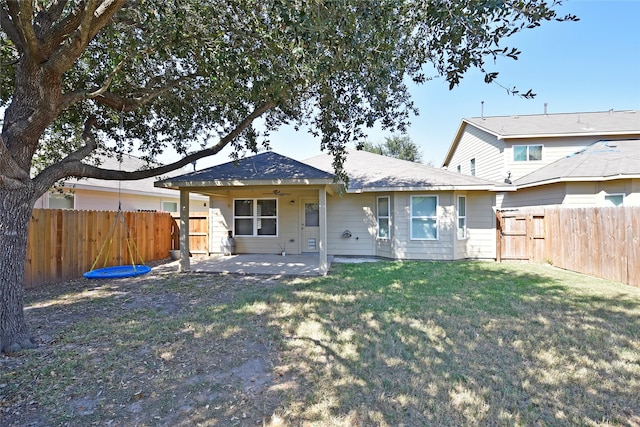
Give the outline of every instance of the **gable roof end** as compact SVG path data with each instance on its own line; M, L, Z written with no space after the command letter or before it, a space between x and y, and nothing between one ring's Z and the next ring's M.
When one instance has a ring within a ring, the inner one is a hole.
M631 110L625 111L617 111L611 110L604 112L593 112L506 116L481 117L467 118L463 120L444 160L443 167L448 165L457 147L466 125L473 126L494 136L498 139L517 139L589 136L602 137L621 136L631 138L640 137L640 111Z

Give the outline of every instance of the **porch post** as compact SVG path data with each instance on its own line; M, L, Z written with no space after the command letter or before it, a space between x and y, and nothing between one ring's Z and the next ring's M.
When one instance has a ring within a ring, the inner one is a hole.
M189 255L190 251L189 244L189 214L190 210L189 203L189 191L181 188L180 193L180 251L179 272L185 272L190 270L190 262Z
M328 271L327 242L327 192L325 187L322 187L319 191L319 267L321 275L326 275Z

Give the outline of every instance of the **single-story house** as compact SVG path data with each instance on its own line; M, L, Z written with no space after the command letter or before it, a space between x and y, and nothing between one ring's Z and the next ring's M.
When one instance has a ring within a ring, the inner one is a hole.
M175 191L153 186L157 178L150 178L133 181L117 181L94 179L81 179L71 178L66 180L59 189L52 190L42 196L36 201L35 208L90 210L117 210L120 204L123 211L155 211L178 212L179 198ZM107 169L133 171L147 167L147 162L135 156L124 154L121 162L115 157L101 157L100 166ZM208 210L208 198L198 194L192 194L190 206L192 212L202 212ZM171 175L176 175L185 171L174 171Z
M263 152L254 156L186 174L157 181L156 187L181 191L181 268L188 269L188 230L189 194L198 193L209 197L211 248L221 247L230 232L234 238L237 253L279 253L285 251L292 254L318 253L321 271L327 272L327 256L334 255L383 257L393 259L454 260L472 258L494 259L496 255L495 214L495 192L500 186L493 181L362 151L348 151L344 168L349 179L348 184L337 182L331 166L332 158L328 155L320 155L301 162L273 152Z

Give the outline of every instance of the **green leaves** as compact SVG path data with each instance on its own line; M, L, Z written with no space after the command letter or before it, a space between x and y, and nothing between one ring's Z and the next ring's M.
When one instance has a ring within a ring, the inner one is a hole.
M99 140L105 150L124 142L126 151L135 148L153 157L170 145L181 154L212 145L226 136L258 106L272 101L276 107L264 114L266 130L263 134L251 127L231 141L236 150L256 150L268 143L268 133L285 123L308 128L321 137L321 147L335 155L338 173L346 144L364 142L368 128L378 125L393 132L406 129L410 115L416 114L405 81L428 82L422 70L431 64L454 88L471 67L482 69L486 83L494 83L499 73L485 69L485 60L501 57L517 60L521 53L517 48L500 46L507 37L548 20L576 20L573 16L559 17L544 0L458 0L382 0L375 2L346 1L232 0L217 2L201 0L147 0L127 3L91 41L81 57L61 76L63 93L97 94L81 98L61 111L49 126L37 153L50 163L59 161L61 154L77 149L78 136L87 115L95 115L100 123ZM13 72L21 54L12 47L6 34L0 32L0 104L8 105L18 90ZM52 27L72 18L69 6L59 16L51 15ZM533 97L531 90L522 94L514 88L507 91L518 96ZM125 138L117 138L121 117ZM60 44L70 43L73 31ZM0 2L0 8L7 9L7 2ZM45 23L41 10L38 19Z

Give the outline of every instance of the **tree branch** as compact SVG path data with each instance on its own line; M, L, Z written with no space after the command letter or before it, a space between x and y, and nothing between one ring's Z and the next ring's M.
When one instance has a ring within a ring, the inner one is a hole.
M187 81L198 76L193 74L180 77L170 82L163 86L154 88L147 88L141 91L141 95L128 98L119 96L106 90L99 89L91 93L87 93L87 98L93 99L100 104L119 111L129 112L151 101L161 95Z
M75 177L94 178L108 180L137 180L161 175L172 171L194 162L199 159L217 154L233 140L237 137L256 119L277 105L273 102L266 102L254 110L229 133L213 146L187 156L176 162L152 169L129 172L125 171L104 169L80 162L98 146L95 137L91 134L91 130L95 125L95 119L88 118L83 133L83 138L86 144L75 152L70 154L60 162L46 168L37 176L33 180L37 191L43 194L56 182L67 177Z
M50 5L39 12L37 14L34 22L38 37L44 39L47 32L55 22L59 19L63 12L68 0L54 0ZM43 50L46 51L43 44Z
M107 25L117 11L121 9L127 0L89 0L84 2L84 8L82 3L76 8L72 14L77 13L78 17L71 17L64 26L58 28L56 32L59 47L53 54L48 64L49 68L59 73L62 73L71 67L77 59L85 50L89 43L102 28ZM64 36L75 29L74 35L70 39L68 43L60 44L64 38Z
M31 1L6 1L8 11L14 24L14 27L19 38L19 45L25 53L26 53L38 63L42 63L45 59L41 49L40 43L36 35L32 24L33 10L33 5Z
M82 21L83 11L85 7L85 1L81 1L76 6L64 19L55 23L51 28L47 35L44 47L46 50L50 50L61 43L66 37L69 34L76 30Z
M7 34L9 38L14 44L19 50L21 46L21 39L16 27L8 12L5 8L5 3L0 5L0 28Z

